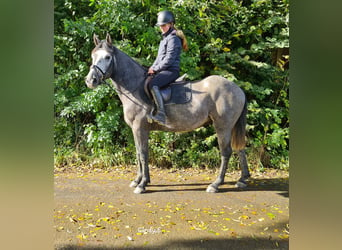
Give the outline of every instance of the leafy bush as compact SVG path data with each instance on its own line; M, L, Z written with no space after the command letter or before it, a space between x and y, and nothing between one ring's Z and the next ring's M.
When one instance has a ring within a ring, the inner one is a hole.
M181 71L188 74L191 80L200 79L213 74L221 75L237 83L246 93L248 100L248 151L250 165L261 168L265 167L288 168L289 116L289 86L288 71L289 55L288 0L277 1L265 0L236 1L232 0L215 1L185 0L160 1L152 0L131 1L125 0L64 0L55 0L55 164L60 166L73 164L73 162L91 164L99 166L111 166L117 164L134 164L132 156L135 152L131 131L123 120L122 106L115 92L106 86L101 86L95 90L88 90L83 81L91 63L90 54L93 47L92 36L94 32L102 37L109 31L116 46L145 66L151 65L157 54L160 37L160 31L155 26L157 12L166 9L173 11L176 17L176 26L186 34L190 50L181 55ZM181 167L192 166L201 166L216 167L220 160L215 133L212 127L206 127L187 134L155 132L151 133L150 154L151 163L156 165Z

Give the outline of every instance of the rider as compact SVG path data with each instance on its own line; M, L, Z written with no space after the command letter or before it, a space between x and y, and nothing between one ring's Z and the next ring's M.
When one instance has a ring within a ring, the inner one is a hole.
M151 115L150 118L163 125L165 125L165 111L164 106L163 99L160 92L160 88L166 87L168 85L179 77L180 67L180 59L181 49L188 50L186 39L182 31L178 30L174 27L175 21L173 13L169 11L162 11L158 13L157 24L162 32L162 39L159 46L158 55L152 66L148 69L148 74L154 76L149 85L154 101L157 107L157 112L155 115Z

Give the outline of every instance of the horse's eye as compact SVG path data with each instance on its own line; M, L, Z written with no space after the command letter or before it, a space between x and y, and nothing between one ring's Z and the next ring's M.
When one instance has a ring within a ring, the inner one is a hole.
M110 56L108 55L104 57L106 58L104 59L109 60L110 58Z

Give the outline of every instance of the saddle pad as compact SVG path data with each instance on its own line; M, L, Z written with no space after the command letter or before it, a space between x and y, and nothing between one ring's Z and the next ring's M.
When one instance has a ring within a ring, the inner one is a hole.
M170 100L166 101L165 104L166 105L177 104L184 104L190 101L192 97L191 81L186 83L175 83L170 85L171 91L171 96Z

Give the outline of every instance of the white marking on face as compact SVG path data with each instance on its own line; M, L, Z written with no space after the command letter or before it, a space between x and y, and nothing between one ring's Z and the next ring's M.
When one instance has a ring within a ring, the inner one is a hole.
M93 64L94 65L98 66L104 72L107 70L110 64L111 60L111 54L107 52L107 51L103 49L100 49L98 50L92 54L92 58Z

